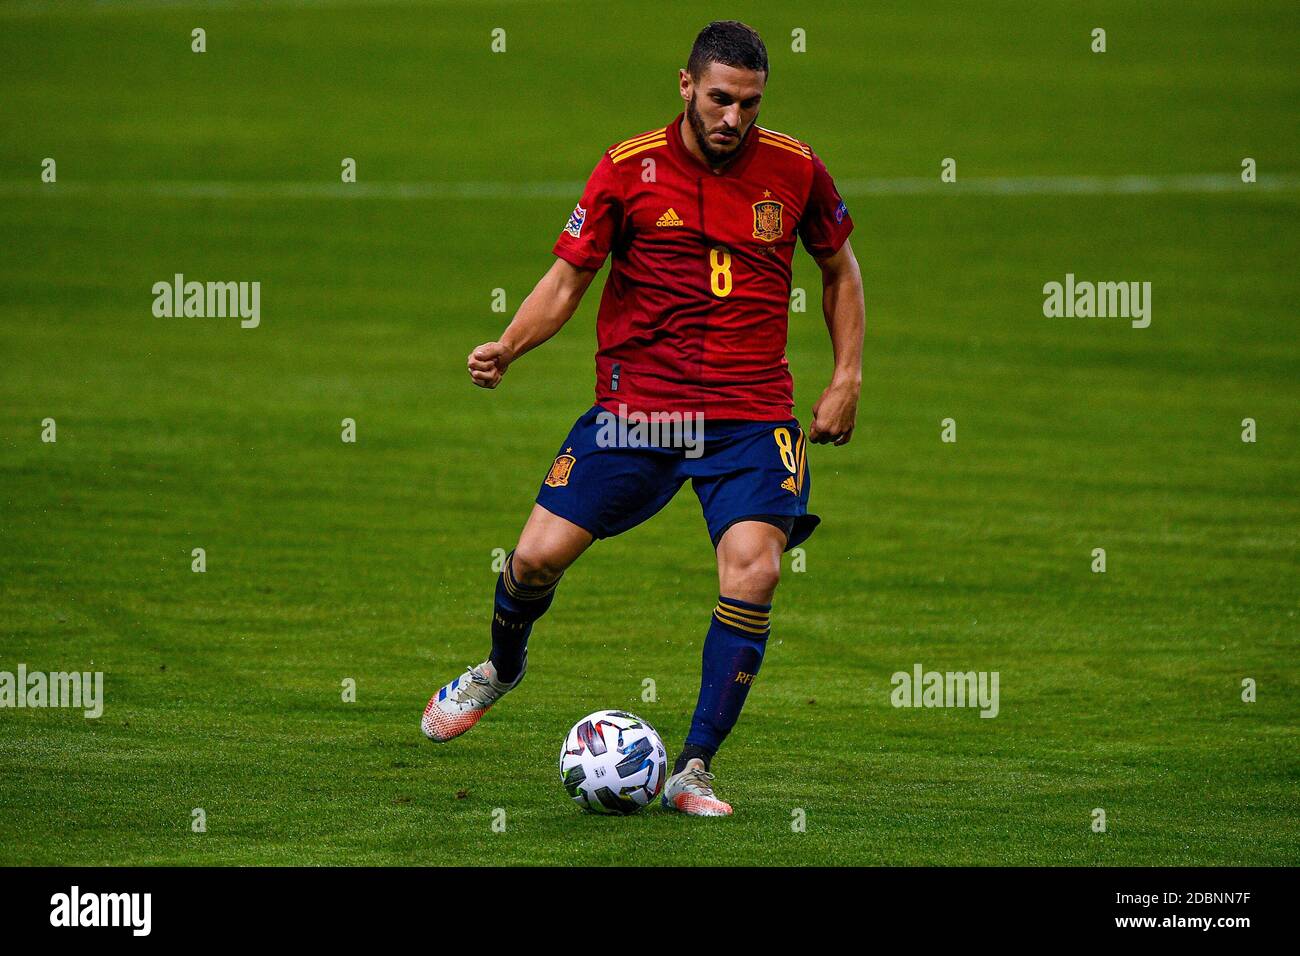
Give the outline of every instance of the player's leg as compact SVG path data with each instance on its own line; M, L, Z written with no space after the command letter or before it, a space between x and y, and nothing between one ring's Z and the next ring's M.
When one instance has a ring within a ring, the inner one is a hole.
M550 607L560 578L567 569L595 540L590 532L576 524L547 510L542 505L535 505L515 548L507 557L496 586L492 625L492 648L489 659L500 682L513 685L521 676L525 666L528 639L533 625Z
M586 529L535 504L514 550L508 555L496 585L491 629L492 647L488 659L452 680L431 697L422 716L422 732L434 742L446 742L472 728L500 698L520 684L526 671L527 643L534 623L548 610L553 600L557 584L564 571L589 547L595 537Z
M709 767L713 757L737 721L762 662L769 633L769 618L775 590L779 581L781 555L788 541L785 529L767 521L745 520L732 524L719 539L717 553L720 595L704 642L700 691L690 729L665 790L665 806L696 815L728 815L732 808L713 794Z
M711 759L734 726L761 665L768 640L771 603L779 579L781 553L805 541L821 519L808 512L810 486L805 437L796 420L734 424L711 426L705 437L705 454L688 466L718 556L719 594L704 645L700 693L688 737L665 789L664 805L696 815L726 815L732 810L712 793Z
M622 448L603 445L604 411L598 407L587 412L573 425L538 493L537 504L497 580L491 626L492 650L487 660L443 686L430 700L422 718L423 733L435 742L445 742L469 730L497 700L520 683L527 669L527 643L533 624L550 608L561 574L598 538L615 536L655 514L675 493L684 479L675 472L675 456L653 448Z

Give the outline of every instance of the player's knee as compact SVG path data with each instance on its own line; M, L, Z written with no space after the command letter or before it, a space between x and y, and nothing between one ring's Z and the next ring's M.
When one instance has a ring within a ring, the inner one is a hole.
M779 559L773 560L769 554L750 556L734 563L726 576L730 584L730 591L743 593L729 593L728 596L768 603L778 587L781 572Z
M543 548L521 541L515 550L511 562L511 568L515 579L524 585L539 586L550 584L559 578L565 569L558 561Z
M765 595L769 603L776 590L780 580L780 565L766 560L762 563L758 563L747 572L749 587L753 593Z

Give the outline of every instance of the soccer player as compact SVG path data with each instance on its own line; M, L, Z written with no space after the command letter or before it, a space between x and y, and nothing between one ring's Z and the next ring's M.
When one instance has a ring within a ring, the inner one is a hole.
M559 332L608 257L612 259L597 318L596 405L574 423L540 489L535 506L497 581L489 658L436 691L423 714L422 730L433 741L445 742L467 731L524 678L530 629L551 605L563 572L596 540L623 533L657 513L689 478L699 499L717 557L720 593L704 640L701 685L689 733L664 788L663 806L694 816L729 815L732 808L713 793L711 760L739 716L763 660L782 553L807 539L821 519L808 512L810 483L805 441L845 445L853 433L861 380L864 301L859 268L848 241L853 223L823 163L805 142L755 124L770 70L764 44L754 29L735 21L712 22L698 35L678 83L686 109L668 124L618 142L603 154L552 251L557 259L523 303L499 340L480 345L467 358L474 384L495 389L512 363ZM793 416L792 381L785 355L792 261L797 237L822 269L823 309L835 357L831 379L814 406L807 435ZM635 440L647 419L684 427L660 429L657 442ZM684 437L686 423L704 423L695 443L662 439Z

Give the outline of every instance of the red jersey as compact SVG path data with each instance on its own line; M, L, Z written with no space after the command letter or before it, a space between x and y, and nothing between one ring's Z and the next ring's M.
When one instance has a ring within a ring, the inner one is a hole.
M792 417L793 385L785 355L792 262L797 235L811 255L821 259L839 250L854 224L824 165L806 144L786 135L752 125L735 158L718 173L689 153L680 136L681 113L671 123L610 147L590 176L581 199L554 247L555 255L581 268L599 268L613 255L597 319L596 401L615 413L621 403L630 412L701 412L714 419L781 420Z

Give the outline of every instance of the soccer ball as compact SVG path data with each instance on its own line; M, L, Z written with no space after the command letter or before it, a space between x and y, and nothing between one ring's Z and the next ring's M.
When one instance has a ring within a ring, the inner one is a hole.
M634 715L623 711L597 711L583 718L568 732L560 757L560 773L561 781L569 795L581 808L595 813L624 815L634 813L655 799L662 790L666 776L666 752L660 737L651 726Z

